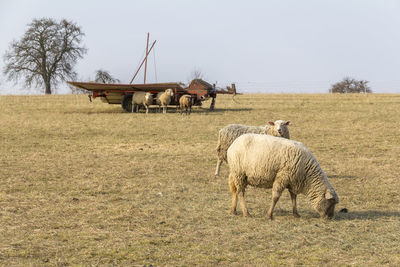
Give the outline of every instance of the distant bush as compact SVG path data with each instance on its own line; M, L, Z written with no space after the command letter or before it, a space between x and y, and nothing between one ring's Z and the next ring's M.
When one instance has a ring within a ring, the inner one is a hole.
M359 80L359 81L349 77L345 77L341 82L338 82L332 85L331 89L328 91L331 93L372 93L372 92L369 86L367 85L368 81L363 80Z

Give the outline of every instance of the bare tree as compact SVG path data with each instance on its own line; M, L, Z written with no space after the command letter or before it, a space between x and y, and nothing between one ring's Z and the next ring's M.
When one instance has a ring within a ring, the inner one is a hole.
M369 86L367 85L368 81L364 80L359 81L349 77L345 77L341 82L338 82L332 85L331 89L329 91L332 93L370 93L372 92Z
M84 34L77 25L64 19L59 22L49 18L43 18L41 19L35 19L30 23L28 28L21 40L12 42L9 50L5 53L4 58L6 65L3 72L8 75L7 79L17 81L23 76L25 80L25 84L29 87L33 85L45 87L45 94L52 94L52 87L57 85L60 81L64 81L68 79L74 79L77 75L72 69L80 57L81 59L88 50L80 45Z
M191 72L188 78L188 82L189 84L192 80L197 79L204 79L204 76L201 70L197 68L194 68Z
M96 71L95 82L104 83L119 83L120 81L120 80L113 77L108 71L102 70L101 69Z

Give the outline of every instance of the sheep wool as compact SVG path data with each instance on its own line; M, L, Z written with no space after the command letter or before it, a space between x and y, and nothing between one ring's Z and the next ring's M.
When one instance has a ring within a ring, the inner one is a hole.
M287 188L291 195L295 210L295 197L299 194L305 194L310 200L314 209L319 213L321 217L330 218L334 216L334 207L339 201L337 194L314 156L302 143L282 138L278 138L270 135L248 134L244 134L235 140L228 150L227 155L228 163L230 168L229 181L232 194L233 194L231 212L236 214L236 209L237 199L239 198L244 216L249 215L244 199L244 193L247 185L263 188L272 188L272 203L267 214L267 219L272 219L273 210L283 190Z
M172 89L167 89L163 92L161 92L157 94L156 102L159 106L160 108L162 105L163 111L163 113L167 113L167 107L171 102L171 98L172 98L174 94Z
M217 164L215 174L216 177L219 176L221 166L223 161L227 162L227 151L230 146L236 138L246 133L267 134L279 137L290 139L289 130L288 126L290 123L290 121L278 120L274 122L270 122L264 126L249 126L238 124L231 124L221 129L218 133L218 142L216 151L217 157Z
M180 112L181 115L183 111L183 109L185 109L185 113L186 115L190 115L191 111L192 104L191 100L191 96L189 95L182 95L179 100Z
M146 113L148 113L149 107L153 102L153 97L151 93L147 92L137 91L139 92L135 92L132 97L132 112L136 111L137 112L138 111L140 106L144 106L146 109Z

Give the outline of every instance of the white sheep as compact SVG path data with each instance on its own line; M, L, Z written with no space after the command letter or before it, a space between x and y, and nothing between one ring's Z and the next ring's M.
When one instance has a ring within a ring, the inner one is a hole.
M149 106L152 105L153 101L153 97L151 93L147 92L137 91L139 92L135 92L132 97L132 112L138 112L140 106L144 106L146 109L146 114L147 114L149 110Z
M184 108L185 110L185 114L190 115L191 111L192 104L191 100L191 96L189 95L182 95L179 100L180 112L181 115Z
M167 89L163 92L158 93L156 98L156 102L159 106L159 110L160 109L162 105L163 108L163 113L167 113L167 107L171 102L171 98L172 98L174 94L172 89Z
M289 129L288 128L290 121L278 120L274 122L268 122L268 124L264 126L249 126L237 124L231 124L221 129L218 134L217 155L217 162L215 174L216 177L219 176L221 166L223 161L227 162L227 151L229 147L233 142L237 138L243 134L248 133L267 134L279 137L290 139Z
M232 200L231 213L236 214L237 199L239 198L244 217L249 215L245 202L244 197L245 190L247 185L264 188L272 188L272 203L267 213L267 219L272 219L273 210L284 189L288 188L291 196L293 208L293 213L298 216L296 205L296 196L301 193L306 195L310 200L313 207L317 210L321 217L328 218L332 218L334 214L334 210L335 206L339 201L338 197L327 177L314 156L302 143L291 140L276 137L268 135L252 134L244 134L235 140L228 150L227 155L230 169L229 180L230 188L233 195Z
M155 98L156 100L156 105L158 105L157 113L158 112L162 111L161 110L161 103L159 99L164 92L161 92L157 93L157 94Z

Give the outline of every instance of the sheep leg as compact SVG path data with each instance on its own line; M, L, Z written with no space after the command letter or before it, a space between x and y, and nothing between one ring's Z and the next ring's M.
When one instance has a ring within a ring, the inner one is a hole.
M222 160L218 159L217 162L215 174L215 177L218 177L220 172L220 169L222 164Z
M301 217L300 216L298 213L297 209L297 205L296 198L298 196L289 190L290 195L292 203L293 216L297 218Z
M236 206L237 208L237 202L238 198L237 189L231 176L230 174L229 177L229 181L230 189L232 193L232 201L231 210L231 214L237 215Z
M247 208L244 197L246 184L238 184L234 182L242 179L239 178L241 177L236 177L236 175L231 173L229 175L229 182L231 191L233 195L232 198L231 214L236 214L237 199L238 200L239 199L242 208L243 216L246 217L250 217L250 215Z
M234 193L232 196L231 212L231 214L236 215L237 215L236 207L237 205L237 193Z
M266 215L267 220L272 220L273 218L273 211L275 207L275 206L279 199L285 187L281 187L283 186L279 185L279 181L275 181L272 188L272 203L267 213L267 217Z
M146 114L148 114L149 110L148 106L146 104L145 106L146 110Z
M243 188L242 190L239 190L241 191L237 193L242 209L243 215L245 217L250 217L250 215L248 211L248 210L244 197L245 192Z

